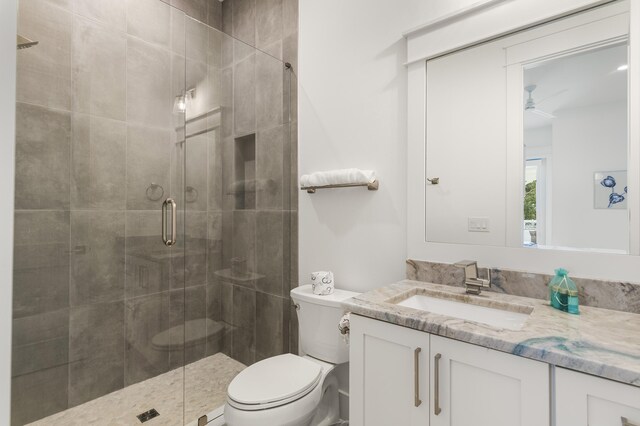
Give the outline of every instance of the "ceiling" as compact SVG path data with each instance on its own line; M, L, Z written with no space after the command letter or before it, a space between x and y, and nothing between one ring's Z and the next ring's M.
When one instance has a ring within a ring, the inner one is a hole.
M618 71L617 68L627 63L627 44L605 47L546 61L524 70L524 87L533 84L537 86L532 95L538 109L554 114L561 110L592 105L627 100L627 71ZM546 118L532 112L525 111L524 118L524 125L525 129L549 126L553 119ZM528 95L525 90L524 94L525 102Z

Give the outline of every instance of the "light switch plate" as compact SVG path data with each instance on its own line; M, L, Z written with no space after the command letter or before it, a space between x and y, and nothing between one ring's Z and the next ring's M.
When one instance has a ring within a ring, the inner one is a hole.
M489 218L483 217L468 217L468 232L490 232L490 223Z

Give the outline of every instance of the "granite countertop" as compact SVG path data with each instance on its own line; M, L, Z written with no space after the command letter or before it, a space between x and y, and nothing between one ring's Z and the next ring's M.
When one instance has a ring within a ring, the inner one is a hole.
M532 359L633 385L640 387L640 315L605 309L580 306L580 315L573 315L551 308L545 300L508 295L485 291L480 296L466 295L463 288L406 280L367 292L343 302L343 308L353 313L437 335ZM415 294L423 294L448 299L468 301L477 305L500 308L521 312L531 312L523 327L517 331L496 328L491 326L397 305L393 302L399 302Z

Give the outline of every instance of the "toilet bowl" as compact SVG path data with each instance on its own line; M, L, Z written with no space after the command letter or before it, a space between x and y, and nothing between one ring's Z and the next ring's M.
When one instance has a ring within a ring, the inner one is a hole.
M339 421L338 384L334 369L337 365L348 361L348 349L339 332L337 325L342 315L341 302L358 294L338 289L330 296L313 295L311 286L301 286L291 291L291 297L296 305L299 323L300 356L292 354L285 354L267 358L248 367L236 376L229 385L224 412L224 422L229 426L328 426Z

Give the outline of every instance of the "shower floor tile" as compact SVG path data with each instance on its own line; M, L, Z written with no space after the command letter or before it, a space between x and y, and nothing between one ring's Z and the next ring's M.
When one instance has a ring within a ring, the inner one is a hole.
M221 353L219 353L188 365L184 369L180 368L133 385L64 411L31 423L30 426L113 425L142 425L136 416L153 408L160 412L159 416L145 422L144 426L178 426L183 424L183 410L185 417L185 423L190 423L225 403L227 386L236 375L245 368L243 364ZM186 406L183 402L183 393Z

